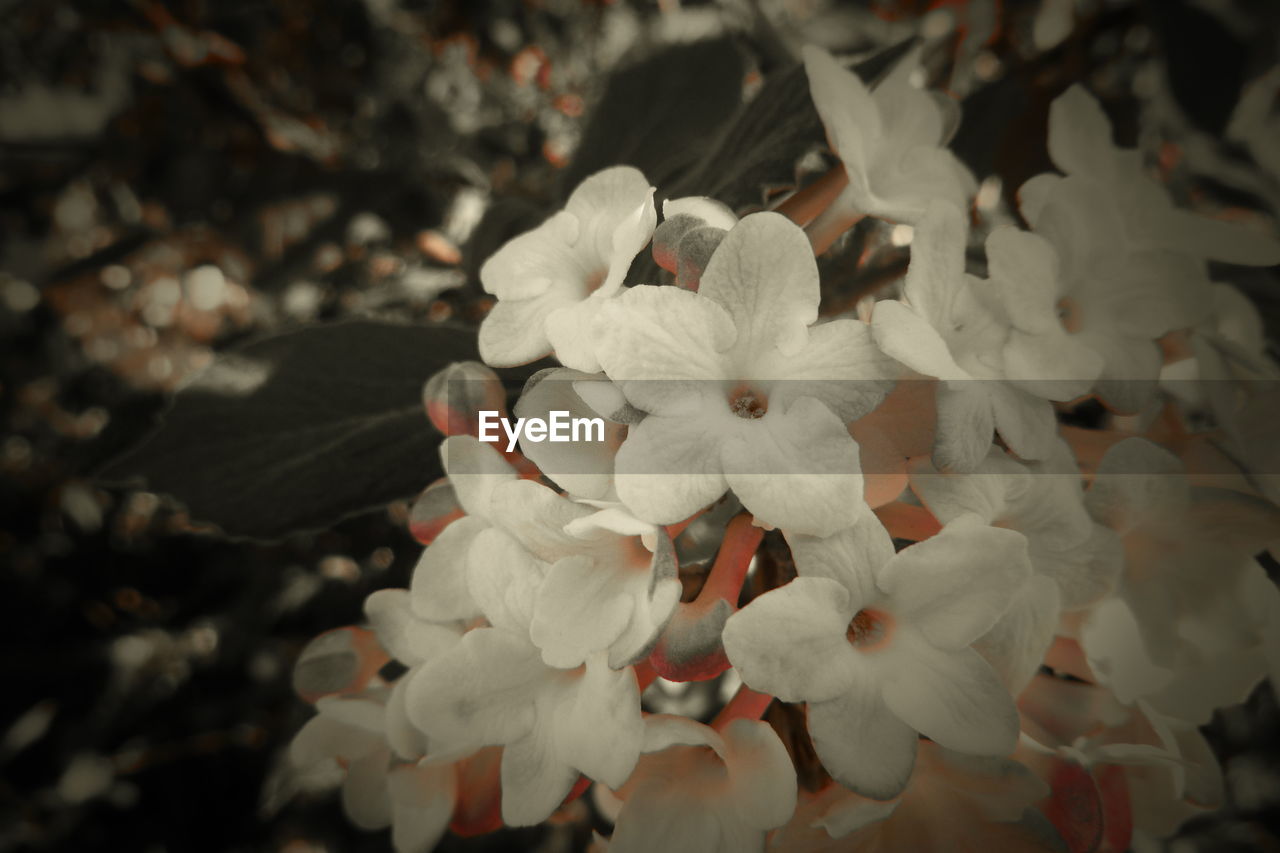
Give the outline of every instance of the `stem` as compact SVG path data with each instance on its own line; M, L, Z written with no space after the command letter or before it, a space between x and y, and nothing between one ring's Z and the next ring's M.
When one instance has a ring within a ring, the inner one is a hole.
M824 254L837 239L861 220L864 215L853 211L841 204L837 199L808 224L805 229L813 247L815 256Z
M779 204L775 211L786 216L802 227L808 225L833 203L848 183L847 174L842 165L838 165L807 186L793 194Z
M898 501L894 501L874 509L876 515L893 538L917 542L927 539L941 531L942 525L926 508Z
M717 731L721 731L734 720L739 719L758 720L775 697L770 694L755 691L743 684L739 688L729 703L725 705L712 721L711 726Z
M744 513L735 517L728 525L713 567L702 589L695 600L699 603L710 602L717 598L725 599L736 607L743 583L753 557L763 537L763 531L753 525L752 515Z
M643 693L658 677L658 674L647 658L637 663L633 667L637 681L639 693Z

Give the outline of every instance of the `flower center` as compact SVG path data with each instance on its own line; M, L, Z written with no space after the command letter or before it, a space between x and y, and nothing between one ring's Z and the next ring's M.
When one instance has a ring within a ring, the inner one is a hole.
M1056 308L1058 316L1065 330L1069 333L1075 333L1079 331L1081 323L1076 304L1071 298L1063 298L1058 301Z
M846 637L851 644L862 651L872 651L883 646L890 637L892 630L892 620L888 613L872 609L862 609L855 614L846 631Z
M740 386L729 393L729 405L731 410L736 416L746 419L757 419L763 417L768 409L767 400L763 394L759 394L748 386Z

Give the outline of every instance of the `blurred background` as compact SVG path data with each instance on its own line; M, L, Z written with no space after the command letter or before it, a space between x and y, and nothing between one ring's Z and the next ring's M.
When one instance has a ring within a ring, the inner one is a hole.
M983 182L979 200L994 218L1016 216L1008 203L1023 180L1049 168L1043 130L1050 100L1073 82L1084 81L1103 101L1122 145L1138 146L1181 203L1273 223L1280 208L1280 5L1271 0L886 0L882 2L626 0L0 0L0 694L0 850L389 850L388 833L362 833L347 825L334 797L293 797L282 773L284 746L311 712L290 690L291 662L316 633L359 621L363 597L382 586L405 585L421 548L407 532L408 500L304 532L224 537L162 494L103 484L97 473L152 430L172 391L219 350L263 335L347 317L473 327L489 306L475 278L479 263L507 238L537 223L586 174L617 161L640 165L658 186L679 185L740 108L814 41L842 54L869 54L914 35L922 38L932 83L965 103L953 146ZM1187 825L1171 850L1280 849L1280 713L1265 686L1244 705L1218 715L1209 731L1225 769L1231 806ZM444 850L580 850L591 838L587 805L572 819L550 827L443 843ZM865 288L868 247L900 261L903 251L869 222L824 260L824 288ZM819 130L803 157L788 157L731 204L756 209L826 168ZM1258 303L1274 342L1280 293L1274 271L1231 271L1232 281Z

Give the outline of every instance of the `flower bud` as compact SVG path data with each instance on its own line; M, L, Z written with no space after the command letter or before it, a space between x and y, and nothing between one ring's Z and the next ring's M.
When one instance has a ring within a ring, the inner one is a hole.
M454 362L431 376L423 386L423 403L429 418L434 426L446 435L478 434L479 411L497 411L500 417L506 417L506 393L500 379L492 369L477 361Z

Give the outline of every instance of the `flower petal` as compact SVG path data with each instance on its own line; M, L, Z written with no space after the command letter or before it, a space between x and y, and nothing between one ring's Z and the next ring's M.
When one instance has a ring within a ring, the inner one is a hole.
M582 551L583 539L566 532L566 526L592 515L592 508L568 499L542 484L529 480L516 480L503 484L494 490L492 500L497 526L509 533L525 548L540 560L550 562Z
M1060 611L1058 587L1051 579L1040 575L1029 579L1017 592L1005 612L992 628L973 644L973 648L988 661L1000 677L1011 695L1017 696L1037 672L1057 628Z
M797 533L824 536L855 523L866 510L857 446L838 417L814 398L801 398L780 414L774 409L755 421L743 421L725 438L721 451L725 479L745 507L764 523Z
M606 499L612 496L612 480L614 457L626 434L624 425L605 419L604 441L554 442L531 442L523 434L520 443L521 452L540 469L542 473L571 494L583 498ZM595 411L576 391L579 379L590 386L602 385L612 390L614 386L601 376L593 376L572 370L552 368L535 374L526 384L514 408L516 418L550 418L550 411L566 411L570 418L591 418L609 414Z
M880 520L871 513L867 514L852 526L825 538L792 534L786 536L798 574L807 577L824 577L837 581L848 589L855 602L867 602L879 593L875 587L875 574L895 555L892 539Z
M592 653L608 648L623 632L631 612L631 604L623 586L624 578L586 556L565 557L552 566L538 592L530 628L531 639L541 649L544 662L549 666L568 668L580 665Z
M469 554L466 569L468 590L490 623L495 627L508 629L518 634L527 632L531 623L536 598L547 567L509 534L497 528L490 528L479 533Z
M466 633L456 647L412 671L405 698L410 720L427 735L432 759L464 757L485 746L510 744L526 736L535 724L535 712L532 701L546 673L537 649L523 637L498 628L478 628Z
M994 419L989 391L990 381L975 380L939 384L936 391L937 425L932 454L934 465L942 471L962 473L971 471L987 456L993 440Z
M903 549L878 572L877 584L888 597L894 613L920 631L929 642L947 650L963 648L988 631L1006 610L1014 594L1031 573L1025 537L1014 531L988 526L978 517L970 514L949 522L940 534Z
M721 401L723 391L718 380L729 378L729 366L724 353L735 337L729 316L716 304L695 293L677 288L639 285L603 305L594 330L597 355L607 375L617 383L629 402L641 411L680 417L706 410L713 401Z
M1052 404L1046 400L1034 397L1026 392L1007 383L993 381L984 384L989 398L996 429L1012 451L1022 459L1035 460L1045 459L1052 454L1057 440L1057 420Z
M826 50L807 44L803 49L803 57L812 99L826 130L831 146L839 155L852 179L856 176L865 184L865 176L873 142L881 136L882 130L879 108L868 89L859 77L839 64Z
M452 647L462 632L453 626L435 625L418 618L412 611L410 593L404 589L383 589L373 593L365 599L364 611L380 643L395 659L408 666L413 666Z
M392 843L396 853L429 853L441 839L448 827L457 797L457 780L455 767L448 765L424 764L415 765L400 765L393 768L387 778L388 791L392 807Z
M502 821L509 826L533 826L547 819L568 795L579 777L579 772L563 761L558 752L551 731L538 728L528 735L506 746L503 752L501 763Z
M411 606L414 614L423 619L439 622L458 620L468 620L480 615L480 609L467 589L466 570L468 556L478 535L489 528L488 522L474 516L465 516L450 523L422 554L413 572L410 587Z
M887 707L876 685L860 683L830 701L810 702L808 712L808 726L814 747L825 768L839 783L861 795L879 800L893 799L904 790L911 776L916 757L918 739L915 731Z
M870 327L861 321L845 319L816 324L810 328L808 341L799 352L791 356L773 354L768 361L757 366L758 379L770 381L770 404L788 408L791 402L802 397L817 398L847 423L863 416L878 407L893 387L892 378L899 370L880 350L873 341Z
M1050 157L1056 166L1067 174L1093 177L1105 180L1115 172L1115 149L1111 140L1111 124L1098 102L1081 84L1075 84L1053 101L1050 107L1048 143Z
M555 729L558 748L563 759L589 777L615 789L622 786L635 768L644 738L644 725L640 710L639 690L634 672L629 668L618 670L610 669L601 653L588 657L583 674L577 679L572 690L564 689L552 723Z
M808 338L807 329L817 318L819 295L818 271L812 248L803 230L782 215L770 211L748 215L729 231L713 255L701 279L699 294L726 309L737 332L734 347L735 361L740 362L759 352L776 349L785 354L794 354L804 346Z
M786 748L768 723L754 720L736 719L729 723L723 731L724 747L723 756L730 781L728 797L742 824L761 829L770 829L784 824L794 813L797 794L796 772Z
M668 524L683 520L722 496L728 487L722 471L718 444L723 422L704 418L668 417L653 414L631 428L617 455L615 466L615 484L620 500L640 519L659 524Z
M495 447L469 435L455 435L447 438L441 444L440 453L443 466L453 487L457 501L467 514L490 520L489 505L493 489L505 482L517 480L518 474Z
M546 322L549 315L558 308L573 303L567 298L551 292L530 299L498 301L481 322L478 344L481 358L486 364L497 367L510 367L529 363L549 354L552 349L546 330Z
M977 652L967 648L950 651L938 649L912 631L900 629L895 639L903 649L895 667L887 670L882 696L890 710L908 725L945 747L962 753L984 755L1007 755L1013 751L1018 740L1019 718L1011 696L992 668Z
M956 363L947 344L937 330L922 317L905 304L894 300L884 300L876 303L872 316L872 330L876 343L885 353L923 375L948 380L968 380L971 376Z
M770 693L786 701L827 701L849 690L864 664L845 637L849 622L858 608L845 587L836 581L820 577L798 577L786 585L766 593L729 618L724 628L722 639L727 656L747 684L758 691Z

